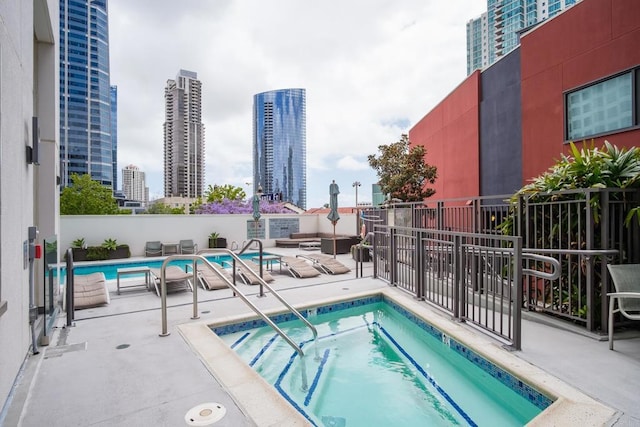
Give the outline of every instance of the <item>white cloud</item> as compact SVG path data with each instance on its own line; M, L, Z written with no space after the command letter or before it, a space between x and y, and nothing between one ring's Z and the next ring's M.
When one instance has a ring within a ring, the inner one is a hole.
M119 87L118 168L134 163L147 173L151 194L162 194L164 95L166 81L175 77L180 69L195 71L203 84L203 119L206 129L206 184L231 184L246 187L247 177L252 176L252 101L256 93L282 88L301 87L307 90L307 161L308 207L322 206L331 177L337 177L351 188L351 182L358 180L363 183L363 194L367 194L376 177L366 162L367 154L377 154L377 146L394 142L466 77L466 22L482 13L487 3L477 0L403 0L395 3L385 0L353 0L346 2L301 2L297 0L260 1L188 0L110 0L109 5L111 56L111 82ZM346 191L341 196L350 201L351 195Z
M368 162L359 161L351 156L345 156L347 157L340 158L337 163L337 168L344 170L352 170L356 171L361 170L365 170L369 168Z

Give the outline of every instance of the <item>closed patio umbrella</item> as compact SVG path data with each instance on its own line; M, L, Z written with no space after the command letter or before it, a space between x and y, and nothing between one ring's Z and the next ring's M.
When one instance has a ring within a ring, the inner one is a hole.
M257 194L253 195L252 206L253 211L252 214L254 221L258 222L261 216L259 203L260 205L260 196Z
M261 198L263 191L261 186L259 183L257 190L252 199L252 216L254 220L254 227L253 234L254 238L258 238L262 235L259 232L260 225L259 222L261 216L260 211L260 204ZM262 275L262 270L261 273Z
M336 256L336 235L335 230L336 224L340 217L338 211L338 200L339 188L333 179L329 189L330 195L330 211L327 217L331 222L333 226L333 251L334 259Z

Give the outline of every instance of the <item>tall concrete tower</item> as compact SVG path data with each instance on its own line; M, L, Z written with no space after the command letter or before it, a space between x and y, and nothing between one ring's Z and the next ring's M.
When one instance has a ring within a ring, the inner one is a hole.
M202 83L197 78L197 73L192 71L180 70L176 78L168 80L165 89L164 157L164 197L180 197L195 198L203 195L204 185L204 143L205 139L201 105Z

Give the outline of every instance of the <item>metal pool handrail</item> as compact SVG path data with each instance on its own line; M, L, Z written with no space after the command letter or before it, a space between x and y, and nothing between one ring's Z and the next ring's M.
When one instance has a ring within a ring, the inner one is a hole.
M229 287L259 316L301 356L305 356L303 350L289 337L263 312L254 304L232 283L225 277L221 275L205 257L201 255L174 255L166 258L161 267L161 296L162 328L161 337L171 334L167 331L167 304L166 297L167 293L166 286L165 267L172 259L189 259L193 260L194 279L197 274L197 262L200 261L210 269L220 276ZM259 279L271 292L282 303L307 326L312 330L314 342L317 338L317 331L315 327L260 277L256 275ZM197 285L193 285L193 289L194 297L193 302L194 306L192 319L199 319L197 307ZM216 249L215 252L223 252L229 255L236 261L238 261L248 269L250 268L234 253L227 249Z
M539 249L522 248L521 253L522 258L546 263L552 267L552 271L548 272L527 268L522 268L522 274L549 280L556 280L560 275L560 262L555 258L534 253ZM462 245L471 249L471 252L489 251L496 252L501 252L513 254L515 249L506 247L502 248L491 247L475 245Z

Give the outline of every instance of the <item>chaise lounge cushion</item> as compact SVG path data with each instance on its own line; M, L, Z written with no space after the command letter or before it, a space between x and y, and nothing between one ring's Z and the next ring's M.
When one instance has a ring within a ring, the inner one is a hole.
M74 275L74 305L75 309L80 309L94 307L111 303L104 274L99 272L83 275Z

